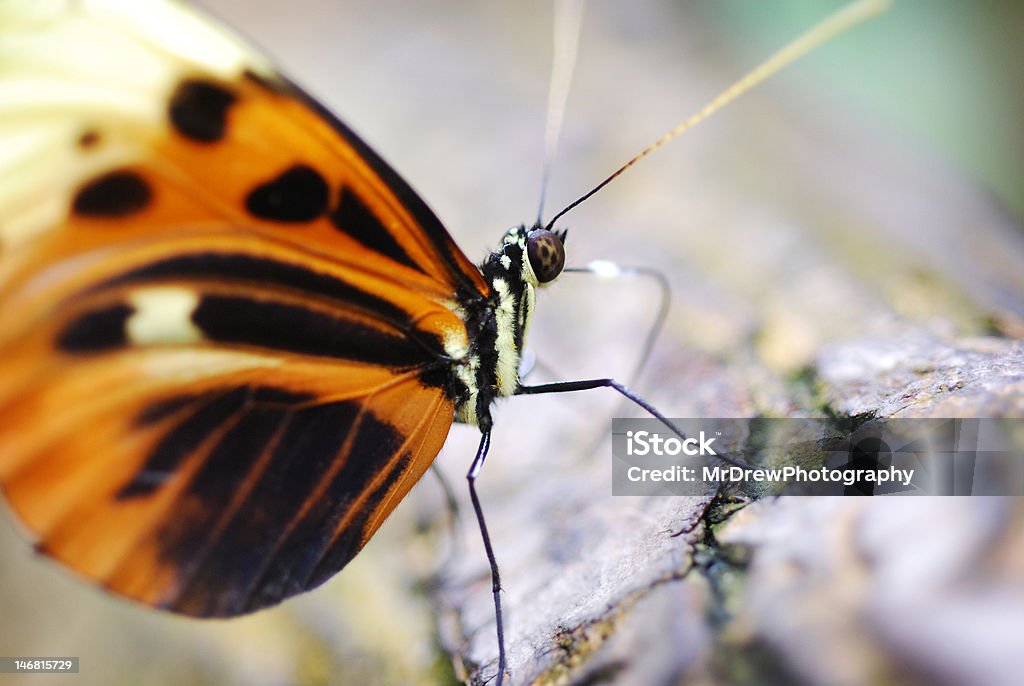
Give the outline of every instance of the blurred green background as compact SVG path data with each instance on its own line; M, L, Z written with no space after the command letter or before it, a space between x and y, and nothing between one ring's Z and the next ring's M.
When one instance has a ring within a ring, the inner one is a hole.
M896 0L884 18L856 30L858 35L842 38L801 67L823 80L838 94L855 101L861 109L858 114L900 132L906 138L932 150L945 163L961 169L999 198L1018 219L1024 219L1024 5L1016 0ZM773 0L767 3L748 0L701 0L679 3L680 11L696 9L721 30L716 32L734 54L753 63L787 39L793 27L812 23L842 2L815 0ZM873 46L869 51L861 49L870 40Z

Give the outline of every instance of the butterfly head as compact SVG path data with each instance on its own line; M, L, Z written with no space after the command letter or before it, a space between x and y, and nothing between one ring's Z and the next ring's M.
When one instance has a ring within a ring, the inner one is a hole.
M499 259L506 270L519 269L521 280L535 287L542 287L554 282L562 272L565 264L565 251L564 246L567 230L550 231L537 224L529 228L523 225L511 228L505 235L499 253Z
M563 270L565 262L564 242L567 232L550 230L536 224L515 226L506 232L498 249L492 252L480 266L480 272L491 288L486 304L480 300L468 300L462 304L474 356L469 364L463 364L459 374L466 388L465 397L456 404L456 420L489 428L490 422L489 407L495 397L513 395L519 389L519 370L524 341L535 304L536 290L555 281Z

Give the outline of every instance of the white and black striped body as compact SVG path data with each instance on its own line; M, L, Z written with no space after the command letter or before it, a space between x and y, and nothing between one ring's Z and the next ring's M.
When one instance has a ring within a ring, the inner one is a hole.
M564 233L553 233L536 226L529 229L523 224L508 230L499 249L491 253L480 266L481 272L491 287L490 296L484 301L475 293L460 300L457 313L465 321L469 342L468 351L462 355L452 355L458 360L453 369L456 388L453 393L456 400L456 421L477 425L485 432L491 429L490 406L496 398L513 395L519 389L519 369L524 339L534 309L537 288L551 283L561 271L564 261Z

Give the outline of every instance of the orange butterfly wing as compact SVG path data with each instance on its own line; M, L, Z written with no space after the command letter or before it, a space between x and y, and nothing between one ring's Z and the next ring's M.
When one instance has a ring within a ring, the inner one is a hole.
M37 536L39 549L111 589L142 602L200 616L228 616L254 610L320 584L355 555L436 457L453 419L453 361L468 348L466 328L458 313L456 294L488 295L486 283L423 202L358 138L298 90L266 69L240 63L219 71L170 58L133 36L145 55L172 65L157 116L122 114L118 107L49 106L72 153L67 165L51 170L32 157L0 217L0 351L6 372L0 380L0 483L17 514ZM26 124L0 128L0 153L32 145L39 110L13 109ZM52 70L28 70L28 76L54 89ZM194 16L171 5L174 20ZM87 26L103 33L107 25L97 20Z
M252 611L319 584L351 560L432 461L444 441L452 414L451 404L438 393L423 393L417 379L336 366L327 377L323 364L291 362L288 376L243 370L189 385L186 393L176 381L154 389L151 378L140 384L127 360L110 360L61 382L21 396L3 425L29 427L46 408L71 402L88 408L46 414L63 429L5 441L4 449L24 458L14 464L4 459L3 488L19 517L39 536L39 549L115 591L143 602L198 616L227 616ZM128 390L96 401L96 383L128 386ZM139 409L139 395L165 398ZM169 353L159 363L173 364ZM189 368L195 360L180 359Z

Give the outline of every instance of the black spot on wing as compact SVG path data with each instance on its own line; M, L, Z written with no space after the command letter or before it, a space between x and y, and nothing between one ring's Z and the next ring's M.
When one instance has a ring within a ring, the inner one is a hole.
M228 112L237 99L236 95L222 85L211 81L195 79L188 79L179 84L171 98L168 110L169 119L174 129L180 134L191 140L202 143L212 143L221 140L226 133Z
M175 427L168 431L156 445L139 471L117 493L116 497L121 500L149 495L157 490L172 477L183 461L226 422L237 413L250 398L250 390L245 387L238 387L213 399L199 407Z
M192 315L192 320L211 341L261 347L307 355L340 358L399 368L419 367L433 359L428 352L406 337L392 334L362 322L291 304L254 300L241 296L204 296Z
M254 74L250 78L275 92L288 95L300 101L328 122L337 133L353 147L358 155L377 173L382 181L395 195L401 204L414 218L426 237L439 253L448 271L453 275L455 282L468 291L475 292L479 290L473 278L463 272L456 256L459 250L443 225L434 213L406 182L367 144L329 110L298 86L278 75L276 80L271 84Z
M147 182L136 172L129 170L117 170L89 181L78 190L72 202L72 211L79 216L116 218L129 216L138 213L147 207L152 199L152 192Z
M382 224L378 218L353 191L343 188L338 205L330 214L330 220L337 229L353 238L366 247L395 261L422 272L422 268L414 262Z
M254 188L246 198L245 205L248 212L257 218L269 221L287 223L299 223L312 221L323 214L327 209L329 197L329 188L322 175L314 169L306 165L299 164L288 169L272 179Z
M93 311L81 316L63 328L57 338L57 347L63 351L71 353L87 353L104 351L127 345L125 326L127 321L134 313L134 308L125 304L117 304L105 309Z
M83 150L87 150L95 148L101 142L102 137L98 130L94 129L87 129L80 134L76 144Z
M169 278L188 279L204 278L249 281L265 286L278 286L342 302L371 313L403 330L412 329L412 322L406 312L385 299L354 287L344 281L300 266L265 258L257 258L241 254L200 253L179 256L158 261L118 276L99 285L96 290L121 285Z

